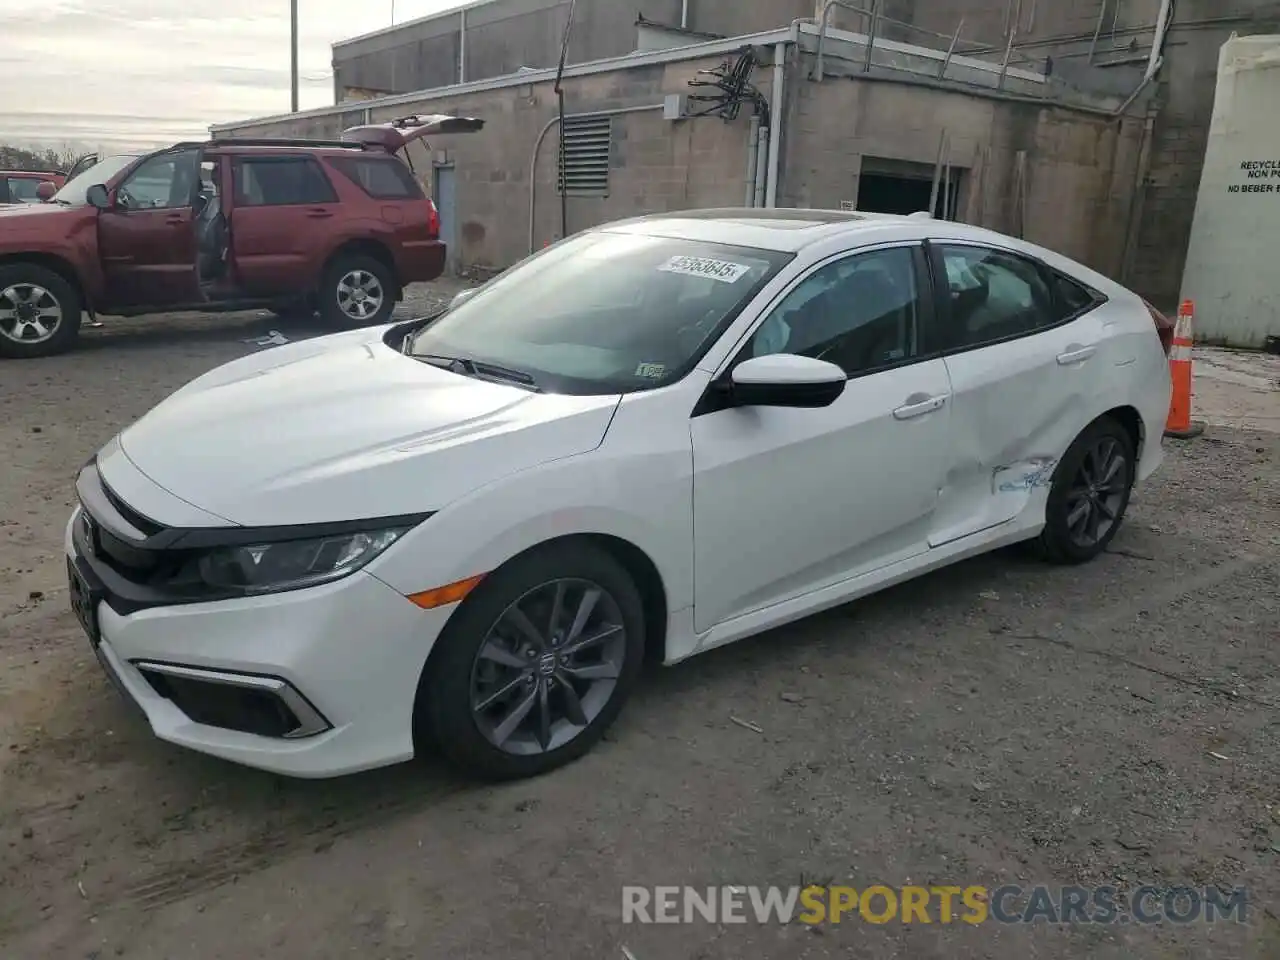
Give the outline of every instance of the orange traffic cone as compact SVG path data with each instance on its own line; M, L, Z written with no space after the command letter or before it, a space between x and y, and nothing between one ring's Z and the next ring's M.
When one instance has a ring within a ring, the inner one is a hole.
M1179 307L1169 356L1170 370L1173 386L1170 409L1164 436L1177 439L1189 439L1202 435L1205 425L1191 421L1192 398L1193 334L1194 301L1184 300Z

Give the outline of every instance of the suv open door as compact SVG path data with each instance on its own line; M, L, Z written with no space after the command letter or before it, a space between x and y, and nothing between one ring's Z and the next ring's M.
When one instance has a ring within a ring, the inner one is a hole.
M479 119L457 117L446 115L413 115L392 120L386 123L356 126L343 131L340 139L350 142L361 143L371 147L380 147L392 155L412 142L434 134L450 134L475 132L483 129L484 121Z
M90 153L82 156L78 158L67 172L65 176L68 181L75 177L86 170L97 164L101 158L97 153Z

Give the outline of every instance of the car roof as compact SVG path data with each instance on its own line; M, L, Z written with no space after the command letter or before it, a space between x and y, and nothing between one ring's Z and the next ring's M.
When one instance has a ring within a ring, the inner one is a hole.
M600 228L613 232L675 237L783 252L795 253L814 243L847 234L873 243L882 234L899 234L904 237L924 237L928 233L921 227L930 222L927 217L838 210L775 208L719 208L646 215L608 224Z
M1031 242L958 221L936 220L924 212L908 215L842 210L784 208L718 208L653 214L621 220L595 228L604 231L677 238L796 254L811 245L835 238L845 238L850 248L884 242L921 240L966 241L988 245L1029 256L1109 294L1128 290L1080 262Z

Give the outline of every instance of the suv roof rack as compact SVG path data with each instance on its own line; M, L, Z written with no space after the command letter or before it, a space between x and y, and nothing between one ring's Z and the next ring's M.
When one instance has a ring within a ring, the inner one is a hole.
M351 141L302 138L258 138L231 137L211 140L204 145L213 147L226 145L231 146L292 147L329 148L336 149L361 150L367 149L365 144Z
M66 171L54 168L14 168L5 170L9 173L43 174L64 176Z

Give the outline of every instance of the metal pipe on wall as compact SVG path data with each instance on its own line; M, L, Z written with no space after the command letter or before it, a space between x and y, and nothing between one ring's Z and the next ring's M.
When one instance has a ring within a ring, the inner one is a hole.
M779 170L782 121L785 108L783 99L787 42L778 42L774 48L773 83L769 113L772 127L769 143L765 206L772 208L776 206L777 184Z
M767 161L769 150L769 142L772 138L771 133L771 128L762 126L759 131L759 142L756 154L756 164L754 186L754 194L752 206L759 208L765 205L767 170Z
M688 29L689 21L689 10L690 0L682 0L680 24L682 29Z
M549 120L542 128L535 142L529 166L529 182L530 186L528 246L530 255L535 251L535 239L537 181L536 177L537 163L542 144L550 130L561 121L558 115ZM665 103L654 104L567 115L564 119L585 119L623 115L664 109Z
M750 130L747 149L747 165L744 203L744 207L753 207L756 190L756 180L757 158L760 142L760 119L758 115L752 115L750 123Z
M467 36L467 23L466 8L459 10L460 15L459 40L458 82L463 83L466 79L466 58Z
M299 72L298 49L298 0L291 0L290 7L291 35L291 112L297 113L299 109Z

